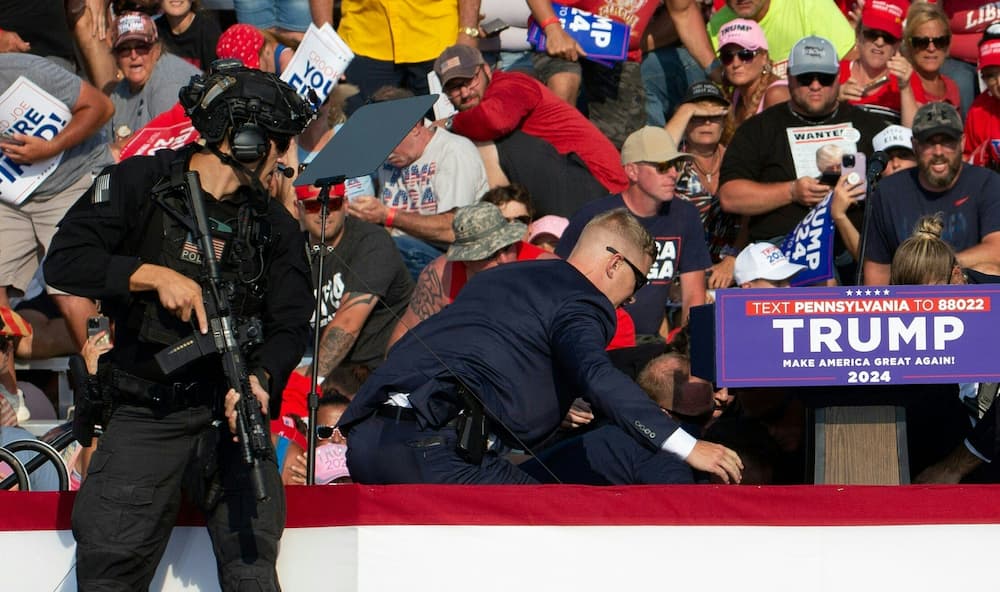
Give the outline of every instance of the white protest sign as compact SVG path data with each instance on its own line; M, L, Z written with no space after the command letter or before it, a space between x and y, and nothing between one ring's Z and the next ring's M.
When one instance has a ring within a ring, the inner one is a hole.
M9 131L50 140L63 130L71 118L71 112L65 104L26 78L21 75L0 97L0 134ZM42 182L54 171L61 161L62 153L46 160L28 164L19 164L4 156L0 156L0 199L16 206L25 201Z
M437 120L445 119L457 113L457 110L443 90L440 80L432 69L427 75L427 79L429 88L429 94L437 94L438 98L435 102L433 108L436 121Z
M354 57L354 53L327 23L322 29L310 25L301 43L287 67L282 73L280 78L291 86L302 96L306 96L309 88L315 92L320 102L325 101Z
M857 152L857 143L860 138L860 132L849 123L786 128L797 179L804 176L815 177L821 176L816 161L817 149L829 145L837 146L843 154L853 154Z

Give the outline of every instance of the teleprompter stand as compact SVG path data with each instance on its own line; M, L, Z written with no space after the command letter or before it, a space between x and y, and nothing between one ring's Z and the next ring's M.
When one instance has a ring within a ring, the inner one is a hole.
M320 188L319 199L321 203L320 219L324 221L328 213L330 188L348 178L369 175L382 165L388 155L431 107L438 95L426 95L416 97L370 104L359 108L294 182L295 186L314 186ZM315 285L315 320L311 385L308 397L308 420L307 485L315 484L316 425L319 396L317 390L319 356L321 292ZM325 222L321 227L321 243L312 251L316 260L317 282L323 278L326 249Z

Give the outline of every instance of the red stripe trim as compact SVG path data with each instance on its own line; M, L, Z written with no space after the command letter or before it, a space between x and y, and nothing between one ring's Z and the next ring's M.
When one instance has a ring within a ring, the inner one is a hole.
M533 525L567 526L594 525L838 526L926 524L1000 524L1000 486L805 486L783 487L672 486L596 487L570 486L342 486L288 487L288 527L371 525ZM0 531L69 529L74 494L0 492ZM187 508L177 523L192 526L202 523L197 511Z

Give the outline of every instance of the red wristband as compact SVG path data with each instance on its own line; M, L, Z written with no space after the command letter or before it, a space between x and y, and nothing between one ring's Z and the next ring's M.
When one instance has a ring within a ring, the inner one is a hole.
M384 221L384 227L391 228L398 208L392 207L389 208Z
M559 23L560 19L554 15L539 23L539 27L543 30L547 28L551 24Z

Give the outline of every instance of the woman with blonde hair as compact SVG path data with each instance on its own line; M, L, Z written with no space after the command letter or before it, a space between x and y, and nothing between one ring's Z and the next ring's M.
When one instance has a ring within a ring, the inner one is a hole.
M946 102L961 110L961 102L959 90L954 80L942 73L941 69L948 57L951 40L950 26L946 15L938 5L925 2L916 2L909 7L904 28L902 51L914 68L914 72L910 79L910 83L918 108L929 102Z
M941 238L943 226L943 222L939 214L924 216L919 219L912 235L900 244L893 257L890 275L890 285L931 285L966 284L963 272L952 247Z
M768 44L762 29L756 21L745 19L734 19L720 28L718 40L720 60L723 66L723 73L726 83L731 86L732 106L727 116L721 142L725 145L729 143L737 127L745 120L773 105L787 101L790 97L786 81L777 74L769 56Z

